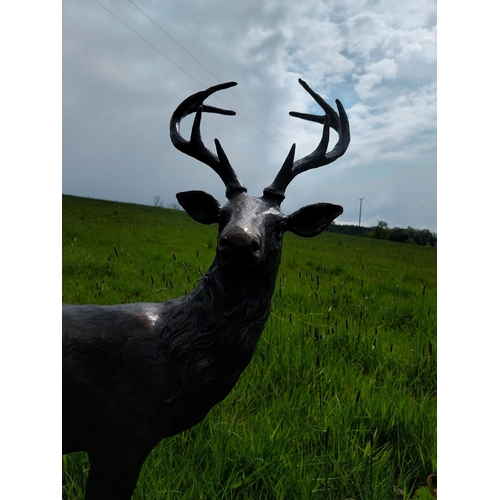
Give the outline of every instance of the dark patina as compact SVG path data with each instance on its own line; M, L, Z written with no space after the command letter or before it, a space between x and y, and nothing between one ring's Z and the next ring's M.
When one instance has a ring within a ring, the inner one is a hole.
M227 396L250 361L268 318L281 254L283 233L287 230L304 237L311 237L321 233L343 210L341 206L323 203L306 206L287 216L280 211L286 188L293 178L301 172L333 162L345 152L350 140L348 120L341 103L337 101L338 113L300 79L302 85L326 112L321 116L292 112L291 115L323 124L323 136L316 150L304 158L294 161L294 145L272 185L264 189L263 197L251 197L237 177L219 143L215 140L217 155L205 147L200 136L200 122L203 111L228 115L234 112L205 105L204 100L215 92L236 85L232 82L218 85L188 97L173 113L170 126L171 140L176 148L210 166L222 179L226 187L227 203L223 206L211 195L201 191L182 192L177 195L178 201L193 219L204 224L219 223L216 258L195 289L186 296L161 303L141 303L105 306L91 305L63 305L63 453L86 451L91 464L85 494L86 500L127 499L131 497L144 460L160 440L188 429L203 420L211 408ZM196 113L189 142L180 135L180 121L190 113ZM331 151L327 151L330 126L338 132L339 140Z

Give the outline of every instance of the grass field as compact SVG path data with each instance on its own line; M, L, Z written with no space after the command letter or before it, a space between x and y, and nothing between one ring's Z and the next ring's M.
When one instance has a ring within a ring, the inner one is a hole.
M329 233L310 239L302 239L287 233L273 304L273 311L252 361L227 399L214 408L203 423L158 445L144 464L133 499L395 499L394 487L401 489L404 499L431 498L424 487L427 476L437 470L436 303L436 249ZM107 304L142 301L160 302L189 292L214 259L217 228L194 223L183 211L63 196L63 302L76 304L91 303ZM84 482L88 469L85 453L63 456L63 499L83 498Z

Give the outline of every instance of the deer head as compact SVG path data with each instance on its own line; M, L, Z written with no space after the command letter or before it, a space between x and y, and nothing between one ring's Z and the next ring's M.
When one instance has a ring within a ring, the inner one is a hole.
M321 141L315 151L301 159L294 161L295 149L293 145L283 165L271 185L265 188L261 197L254 197L247 194L247 190L239 180L218 140L214 139L217 155L205 147L201 138L200 125L203 112L234 116L233 111L213 107L204 104L204 100L215 92L235 86L235 82L224 83L194 94L183 101L173 113L170 124L170 134L173 145L182 152L208 165L219 175L226 187L227 203L223 206L211 195L202 191L181 192L176 195L180 204L193 219L204 224L219 223L219 228L216 257L222 267L249 270L266 262L277 271L280 259L283 233L288 230L301 237L312 237L321 233L344 210L341 206L328 203L318 203L303 207L290 215L283 215L280 206L285 197L286 188L295 176L308 170L329 164L344 154L350 142L350 136L348 119L340 101L336 100L338 113L303 81L299 79L300 83L322 108L326 114L318 115L290 112L292 116L324 124ZM180 136L180 122L186 115L196 112L189 141ZM339 140L333 149L327 153L330 126L338 132Z

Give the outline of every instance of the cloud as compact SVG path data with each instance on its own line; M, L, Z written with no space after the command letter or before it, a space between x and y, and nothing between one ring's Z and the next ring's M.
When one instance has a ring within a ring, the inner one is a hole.
M202 131L205 143L213 150L213 138L219 138L233 166L251 194L260 195L264 186L270 184L294 141L297 145L297 156L304 156L317 147L322 127L288 116L290 110L320 113L320 108L296 81L302 77L334 106L336 97L344 103L350 120L352 140L348 152L334 164L302 174L289 187L283 208L289 211L317 201L332 201L332 190L349 206L360 197L373 198L374 179L387 179L396 171L400 182L418 177L423 168L432 173L436 163L436 57L435 2L398 2L328 1L269 2L171 2L149 5L135 1L88 3L70 0L63 2L63 193L150 204L158 194L168 203L175 201L175 192L200 188L224 199L224 186L212 170L175 150L167 136L171 112L188 95L221 81L238 81L240 85L209 98L212 105L236 110L236 117L203 116ZM376 186L386 192L380 197L380 207L413 220L413 213L392 190L402 188L386 182ZM419 199L433 199L436 179L428 172L427 190L423 184ZM435 230L435 214L429 213L413 224ZM183 134L189 134L189 117L182 127ZM332 130L331 147L337 139ZM365 215L370 218L368 202Z
M355 86L356 91L362 100L364 100L377 95L377 88L383 83L395 78L397 74L397 66L394 60L384 59L380 61L366 66L366 73L359 77L359 81Z

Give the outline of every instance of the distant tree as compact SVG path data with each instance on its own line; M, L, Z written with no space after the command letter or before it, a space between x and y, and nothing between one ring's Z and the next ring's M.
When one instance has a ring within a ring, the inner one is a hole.
M405 242L409 239L406 230L402 228L396 227L391 230L390 236L390 240L392 241L401 242Z
M159 197L161 196L155 196L153 202L154 200L154 206L157 207L163 207L163 200Z
M337 224L333 223L328 226L327 231L335 233L344 234L354 236L359 236L361 230L361 236L367 236L373 229L361 226L361 228L357 225Z
M377 226L373 228L373 230L371 233L371 237L376 239L389 240L391 232L389 228L388 229L388 224L384 221L379 221Z
M171 203L169 206L170 209L176 210L180 210L180 205L179 205L176 203Z
M436 246L437 240L437 236L429 231L428 229L425 229L420 231L420 244L423 245L428 246L432 246L432 247Z
M408 240L405 242L420 244L420 237L419 230L415 229L410 226L408 226L406 230L408 236Z
M366 227L355 225L351 225L337 224L333 223L328 227L328 231L343 234L354 236L361 236L387 240L405 243L407 242L424 246L433 247L437 247L437 234L425 229L421 230L412 228L411 226L405 229L399 227L389 228L385 221L380 221L376 227Z

